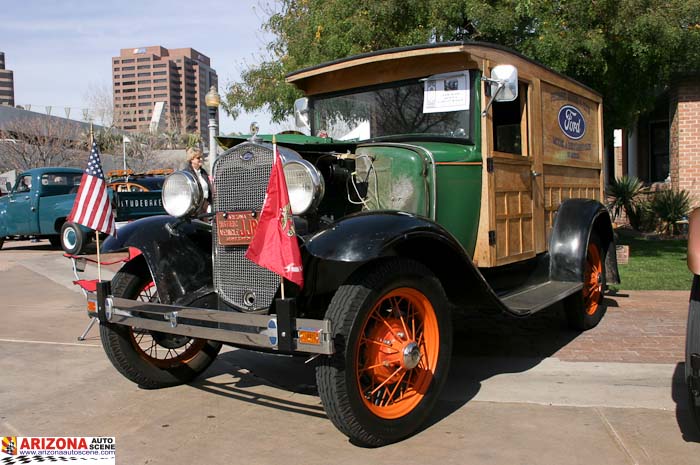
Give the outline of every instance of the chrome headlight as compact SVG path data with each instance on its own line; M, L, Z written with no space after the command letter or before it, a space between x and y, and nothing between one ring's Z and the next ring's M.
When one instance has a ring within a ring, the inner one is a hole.
M197 179L192 173L184 171L179 171L170 175L165 179L162 190L162 200L164 208L168 214L177 217L181 217L194 214L201 208L203 200L203 191Z
M305 213L310 209L317 206L323 196L325 188L323 179L316 168L306 160L300 159L298 160L287 160L283 167L289 196L292 213L298 215Z

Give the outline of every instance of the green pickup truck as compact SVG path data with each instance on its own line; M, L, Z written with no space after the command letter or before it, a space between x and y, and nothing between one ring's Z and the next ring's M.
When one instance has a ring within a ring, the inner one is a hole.
M6 239L21 239L29 237L46 238L56 247L60 246L68 253L79 253L89 242L93 235L90 229L65 221L71 210L82 178L83 170L71 168L46 167L33 169L20 173L13 187L8 183L8 194L0 198L0 249ZM160 190L119 192L110 191L118 223L164 213Z

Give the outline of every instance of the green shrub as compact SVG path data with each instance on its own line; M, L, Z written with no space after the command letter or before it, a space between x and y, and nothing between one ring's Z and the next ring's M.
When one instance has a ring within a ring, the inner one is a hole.
M633 209L644 189L642 182L638 178L634 177L623 176L614 180L609 186L607 194L610 199L608 206L613 215L613 220L617 218L623 210L630 221L632 227L637 229L632 222L632 218L635 214Z
M647 232L654 231L656 228L656 217L653 209L651 200L644 198L640 198L632 204L627 214L628 219L632 228L638 231Z
M659 222L659 232L674 235L676 232L678 222L687 217L691 209L691 200L688 191L683 190L679 191L665 190L655 194L651 202L651 207Z

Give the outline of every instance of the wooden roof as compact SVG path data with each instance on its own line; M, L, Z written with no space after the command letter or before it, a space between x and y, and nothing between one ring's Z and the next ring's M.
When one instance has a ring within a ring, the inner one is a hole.
M600 94L583 85L507 48L492 44L476 42L449 42L383 50L355 56L322 64L292 73L287 76L286 81L295 85L307 95L314 95L408 79L413 79L437 74L477 68L481 69L487 62L489 68L499 64L511 64L517 66L521 79L531 79L535 77L572 90L595 101L601 101Z

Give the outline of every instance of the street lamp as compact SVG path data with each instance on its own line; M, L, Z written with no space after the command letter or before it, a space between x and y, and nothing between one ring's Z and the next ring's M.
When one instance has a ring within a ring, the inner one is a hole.
M217 114L217 110L220 104L221 100L220 96L217 91L216 86L212 85L209 91L205 96L205 103L208 109L209 125L208 123L209 133L209 172L213 177L213 169L217 154L216 135L217 137L218 130L216 118Z

